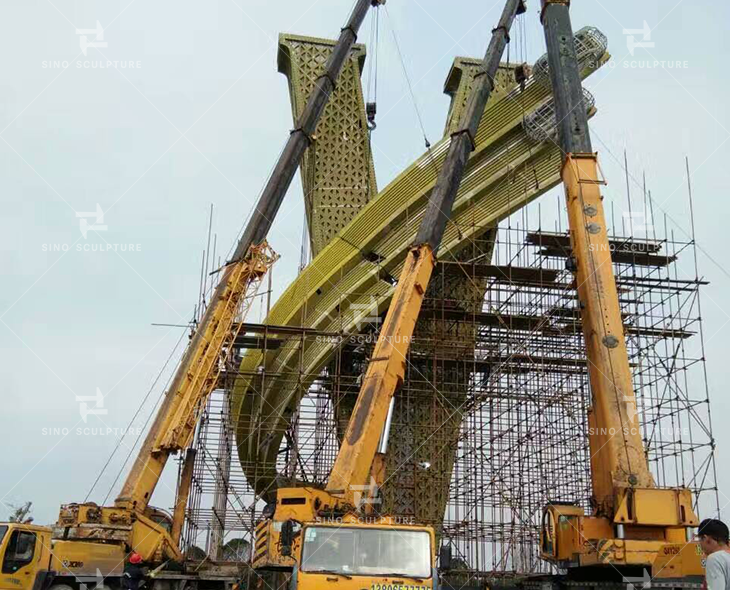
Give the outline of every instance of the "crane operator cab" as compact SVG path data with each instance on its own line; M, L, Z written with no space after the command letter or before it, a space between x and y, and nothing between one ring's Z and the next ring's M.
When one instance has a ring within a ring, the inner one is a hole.
M438 587L435 563L435 534L432 527L397 523L394 518L379 516L366 516L353 512L323 510L311 511L318 499L321 507L327 492L305 488L280 489L276 509L272 517L264 519L257 527L253 567L260 570L276 570L290 573L290 589L318 589L330 587L339 590L409 590ZM296 493L298 497L280 497L288 492Z
M43 587L49 578L49 571L52 557L50 552L51 540L51 529L30 524L25 524L13 522L2 522L0 526L0 588L13 588L19 590L30 590Z
M376 522L371 525L357 524L350 526L343 522L342 526L338 524L306 526L302 531L301 557L297 580L302 587L318 586L323 573L326 577L334 576L346 579L355 577L367 578L367 586L375 590L384 587L400 586L405 588L418 587L431 587L430 580L432 576L431 551L431 536L427 530L414 530ZM363 583L361 579L356 585L361 588Z

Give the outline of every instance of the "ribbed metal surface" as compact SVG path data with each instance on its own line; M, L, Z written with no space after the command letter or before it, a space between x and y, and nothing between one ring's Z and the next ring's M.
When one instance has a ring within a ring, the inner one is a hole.
M266 321L272 324L302 326L335 332L353 332L360 318L383 311L389 303L394 287L379 278L379 267L398 277L408 247L415 235L426 201L446 152L449 140L445 137L400 175L360 212L294 281L272 309ZM549 98L549 90L543 85L529 80L524 91L515 90L488 106L477 133L477 148L473 154L454 206L453 221L447 228L442 242L441 257L447 259L509 214L558 184L561 154L553 143L537 144L527 137L522 126L523 119ZM245 470L255 465L255 472L246 475L259 493L271 485L276 475L275 462L288 417L309 384L306 379L325 366L334 353L336 343L319 341L308 344L304 350L283 349L269 353L266 360L260 351L250 351L241 363L241 372L252 372L264 365L266 374L265 383L255 383L256 395L245 395L252 381L245 377L239 378L235 390L233 414L237 427L239 457ZM278 375L300 371L305 377L296 385ZM605 62L606 57L586 66L581 74L588 75ZM364 257L374 252L381 258L379 266Z

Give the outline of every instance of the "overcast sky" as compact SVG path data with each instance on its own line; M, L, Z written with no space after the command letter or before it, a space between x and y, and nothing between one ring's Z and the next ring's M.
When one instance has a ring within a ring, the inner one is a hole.
M181 329L151 325L187 322L196 300L210 204L215 203L214 224L220 251L231 247L281 148L292 123L286 79L276 72L276 42L279 32L335 37L351 8L350 0L266 0L172 1L7 0L0 9L0 251L3 276L0 303L2 473L0 499L10 504L33 500L37 523L54 522L60 502L83 500L119 437L78 433L76 428L123 428L132 419L181 334ZM720 465L730 451L728 383L730 262L727 258L727 196L730 129L727 113L728 4L709 0L593 0L573 3L574 28L595 25L607 35L614 61L585 84L596 96L599 113L591 125L608 182L606 198L624 206L624 173L619 163L625 147L636 179L645 171L658 208L689 232L683 159L688 155L692 164L700 272L713 283L703 294L709 376ZM423 140L388 29L396 29L430 139L440 138L449 104L441 89L455 55L481 57L503 5L502 0L391 0L381 51L378 129L374 136L374 156L381 189L423 150ZM283 258L274 271L275 289L279 294L296 274L303 220L301 188L297 179L272 230L270 241ZM545 51L535 0L530 0L525 30L514 32L511 57L533 61ZM123 446L90 499L101 502L111 487L133 437L123 437ZM97 395L105 395L100 413L81 418L78 398ZM174 483L168 474L153 503L169 507ZM720 469L721 505L730 502L730 476ZM117 60L120 69L84 67ZM140 427L151 406L148 401L134 425ZM633 33L634 46L623 29L645 29L650 33ZM99 22L104 31L102 40L93 31ZM103 221L93 216L98 205L104 213ZM118 251L91 251L117 244Z

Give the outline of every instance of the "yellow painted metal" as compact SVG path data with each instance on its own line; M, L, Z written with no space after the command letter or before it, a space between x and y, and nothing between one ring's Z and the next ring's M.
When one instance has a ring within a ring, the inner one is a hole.
M221 354L230 348L238 334L233 325L241 326L234 321L244 315L252 303L264 276L277 258L266 242L251 247L246 257L225 267L221 281L225 288L220 299L206 311L206 317L201 324L206 330L196 333L187 349L171 389L167 393L151 429L114 505L130 510L142 511L147 506L170 454L181 450L189 446L200 414L208 397L217 384L222 366Z
M353 504L353 490L359 490L368 484L375 455L392 396L405 377L406 356L420 310L424 295L436 261L430 246L421 244L410 249L398 282L394 295L365 374L355 407L326 487L330 493L343 493L346 502Z
M293 556L281 555L281 538L282 523L290 519L299 523L311 523L317 521L317 511L333 512L338 506L338 500L328 493L322 490L308 487L282 488L278 490L273 517L261 520L256 527L255 541L252 560L252 567L259 569L292 568L297 562L294 558L300 550L300 538L295 539Z
M566 195L572 247L577 269L576 277L593 399L590 439L594 473L593 490L598 515L611 517L615 511L614 499L616 489L626 487L655 487L645 456L636 409L636 404L609 244L596 154L568 154L563 165L562 174Z
M386 480L387 466L387 454L379 452L375 454L371 470L371 476L367 496L369 501L366 506L366 509L374 507L377 503L377 498ZM391 513L387 508L382 511L387 514ZM418 522L424 522L419 519Z
M690 490L682 488L647 489L635 488L621 488L617 490L616 509L613 521L618 524L635 524L644 526L663 527L681 527L681 540L686 540L685 528L693 526L699 526L699 521L692 507L692 495Z
M399 531L424 531L429 534L431 541L430 563L435 567L436 557L435 533L433 528L405 523L391 517L370 516L366 517L351 510L352 506L345 504L343 499L323 490L307 487L294 488L282 488L278 490L274 516L258 523L252 561L254 569L289 570L301 563L302 538L307 525L338 528L350 525L360 528L387 529ZM371 584L402 585L413 583L418 586L433 588L433 579L416 582L410 580L406 582L397 576L385 577L371 577L358 575L349 579L331 574L299 571L297 575L297 588L316 589L329 586L330 577L341 582L336 588L372 588ZM291 555L282 555L281 532L286 521L298 524L292 539Z
M604 182L600 179L597 154L566 154L562 170L568 212L572 251L575 260L577 288L586 345L593 404L588 416L594 515L584 516L581 509L550 504L543 514L541 554L546 559L558 562L564 567L607 565L619 566L634 565L651 566L666 545L686 541L688 528L699 524L693 509L691 491L681 488L657 489L649 468L640 434L636 403L610 249L600 187Z
M142 556L146 562L159 562L166 559L182 562L183 556L170 533L171 518L163 512L148 507L144 512L134 512L124 507L102 507L92 503L62 505L57 522L54 527L54 539L61 539L71 542L79 542L80 551L88 551L89 547L95 543L114 544L124 548L131 547Z
M659 556L677 551L666 547L681 547L687 544L684 538L686 528L679 523L679 517L673 521L674 526L625 525L625 538L617 538L614 522L605 517L585 516L582 508L570 505L552 504L547 506L543 514L540 538L540 549L541 557L567 568L601 565L654 567L657 572L657 564L666 563L669 559L658 563ZM643 502L658 498L654 493L665 492L681 497L687 490L664 490L648 489L639 491L646 492ZM695 561L688 560L687 567L694 567Z
M679 543L665 544L658 552L652 566L651 578L660 582L669 579L682 579L687 580L692 578L705 579L706 556L697 542L681 542Z
M0 563L2 567L0 574L0 588L6 589L29 590L39 587L42 580L38 578L50 571L52 558L50 537L51 529L30 524L12 523L0 523L8 528L0 539ZM19 556L11 542L12 537L24 536L25 550Z
M409 377L434 383L440 381L438 388L422 394L421 403L410 404L407 396L395 396L393 410L393 424L408 424L410 428L392 428L388 442L388 451L382 466L382 481L388 482L379 488L381 503L378 510L385 513L413 515L417 522L440 528L445 514L462 420L461 408L466 401L467 391L464 385L456 385L460 380L455 369L437 369L429 359L432 351L420 346L416 342L433 342L438 334L449 333L464 342L475 342L475 326L430 317L419 319L416 325L410 359L411 365L402 387L410 389ZM454 61L443 90L451 99L444 135L449 135L456 131L478 74L483 71L482 60L459 57ZM480 311L488 279L451 274L446 279L430 282L425 299L455 301L468 313ZM449 259L460 261L472 260L478 253L489 260L498 231L490 226L469 245L459 252L449 254ZM515 64L502 63L494 78L494 88L490 95L490 102L498 100L518 86L514 74ZM339 408L341 413L352 414L357 396L356 391L349 395L340 395ZM436 436L433 431L433 424L441 425ZM417 467L425 461L431 466L427 469ZM463 354L470 355L465 348Z
M298 277L276 303L266 321L271 324L301 326L329 331L351 333L362 316L385 311L395 289L382 279L382 270L393 276L399 275L426 203L449 142L447 138L435 145L382 191L316 258ZM452 223L447 229L441 248L442 256L451 256L507 215L559 183L560 151L551 142L539 143L527 138L522 128L522 120L551 97L545 85L532 82L523 91L514 90L488 106L477 134L477 145L455 203ZM310 339L302 349L287 347L272 352L250 351L242 362L234 394L233 418L236 422L239 458L249 481L260 494L270 492L276 485L275 459L289 414L308 384L333 355L338 342ZM301 362L302 380L293 385L287 377ZM584 68L583 75L588 75L604 62L606 56ZM368 252L376 252L382 259L377 266L363 257ZM258 367L266 367L266 376L260 379ZM249 388L258 391L257 395L245 395Z
M53 556L51 564L51 569L56 572L58 577L67 576L74 578L82 576L96 577L98 572L102 572L106 578L122 577L124 561L127 554L123 546L92 542L55 540L52 542Z
M434 253L428 244L417 244L409 249L399 273L400 277L368 366L355 406L324 492L289 488L278 488L273 516L258 526L254 561L255 567L286 569L300 562L302 530L287 542L283 541L285 526L290 539L294 522L307 526L323 515L343 514L352 518L361 514L358 499L367 489L374 471L380 475L382 467L376 459L377 448L393 394L404 378L407 354L427 287L436 262ZM315 575L309 582L312 587L321 587L321 576ZM307 575L298 572L297 586L305 585ZM476 224L472 224L472 235L477 235ZM434 535L433 529L429 529L432 539ZM363 526L358 518L356 525ZM378 258L384 258L378 250Z
M170 454L189 446L199 416L209 395L218 382L224 352L230 350L241 326L241 319L251 306L263 278L278 257L265 242L250 248L245 258L226 267L221 278L221 298L206 311L205 318L186 351L171 388L167 393L153 425L113 507L101 507L93 503L62 505L53 536L70 543L69 549L91 557L85 561L93 561L94 543L134 549L146 562L157 563L165 560L182 561L183 556L178 546L181 514L179 509L176 523L165 513L149 506L149 501ZM191 471L182 485L189 485ZM105 576L104 564L100 562L99 569Z
M416 580L402 576L398 577L392 576L359 576L348 579L337 576L319 574L310 572L300 572L297 578L298 588L302 590L361 590L365 588L372 589L385 589L392 588L400 590L416 590L433 588L434 581L430 578Z
M572 524L584 516L583 508L571 505L552 504L547 506L543 512L540 533L540 555L545 559L562 563L571 561L575 553L579 553L582 542L579 529Z
M286 555L282 550L282 523L289 521L305 525L321 522L321 515L337 515L337 526L343 526L342 513L347 521L362 527L361 497L372 497L373 491L370 487L370 476L381 478L384 467L382 456L376 460L377 448L393 394L404 378L407 353L427 286L435 265L435 256L429 245L419 245L410 250L390 308L380 333L351 418L324 492L307 488L281 488L277 491L275 512L272 518L263 520L257 527L253 564L256 568L271 568L288 569L300 562L302 531L296 536ZM298 572L297 588L320 588L327 574ZM392 577L366 579L359 575L357 584L394 583ZM365 526L391 527L390 519L377 517ZM427 527L412 527L430 532L432 549L435 543L434 529ZM433 565L435 556L432 552L431 559Z
M692 496L688 489L657 489L646 459L639 429L635 398L604 214L597 154L566 154L562 170L568 213L572 251L575 259L577 288L581 312L593 401L588 417L594 516L584 516L581 509L549 504L543 515L541 554L546 559L560 563L565 567L603 565L601 564L651 566L664 544L686 541L687 529L699 523L692 507Z
M188 447L178 483L170 534L174 543L179 547L189 497L193 481L196 453L196 449Z
M81 577L96 578L98 571L102 571L109 578L122 575L125 556L124 546L94 542L53 540L51 528L29 524L11 523L0 523L8 528L7 533L0 540L0 562L6 570L13 559L9 545L13 533L28 534L34 536L31 560L25 561L12 571L4 571L0 573L0 588L12 588L20 590L32 590L44 587L49 580L48 575L53 574L55 583L64 583L66 579L75 582Z

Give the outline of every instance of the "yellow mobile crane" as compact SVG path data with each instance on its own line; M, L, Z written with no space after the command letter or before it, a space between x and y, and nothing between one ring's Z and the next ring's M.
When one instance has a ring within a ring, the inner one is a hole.
M208 307L194 333L138 455L113 506L102 506L89 502L63 505L54 529L15 523L0 523L0 589L33 590L76 590L80 584L89 582L112 588L118 588L125 558L131 550L139 554L146 564L159 565L155 582L167 590L193 585L221 588L231 581L184 574L184 559L179 543L192 473L194 452L187 452L173 516L150 506L150 500L170 456L189 448L200 413L217 382L226 353L231 349L237 334L237 318L246 312L264 276L277 257L266 243L266 237L305 151L312 141L317 124L333 90L344 63L356 40L359 29L370 7L382 4L386 0L358 0L320 77L264 189L230 260L222 270L220 280L211 297Z
M507 0L498 25L493 31L491 40L458 129L451 136L449 150L432 193L414 244L409 251L359 392L355 407L325 489L306 487L278 489L275 502L268 506L264 519L257 525L253 564L258 570L273 570L289 574L292 589L317 589L329 587L347 590L437 587L435 533L432 527L400 522L390 517L378 515L373 508L378 487L384 480L384 458L390 426L389 413L394 393L404 379L408 348L430 278L436 263L436 256L470 153L474 150L476 132L494 84L494 79L516 15L525 12L524 0Z
M683 584L699 581L703 573L699 548L689 541L690 528L699 525L693 509L691 492L685 488L658 489L650 471L640 433L637 409L612 263L600 186L606 183L600 178L597 155L592 149L569 12L570 0L542 0L542 20L547 44L550 75L556 108L559 142L563 153L562 176L566 197L572 250L593 402L588 418L594 510L589 516L578 506L553 502L544 509L541 531L541 556L566 569L570 580L624 583L639 580L650 571L657 582L670 583L671 579Z

